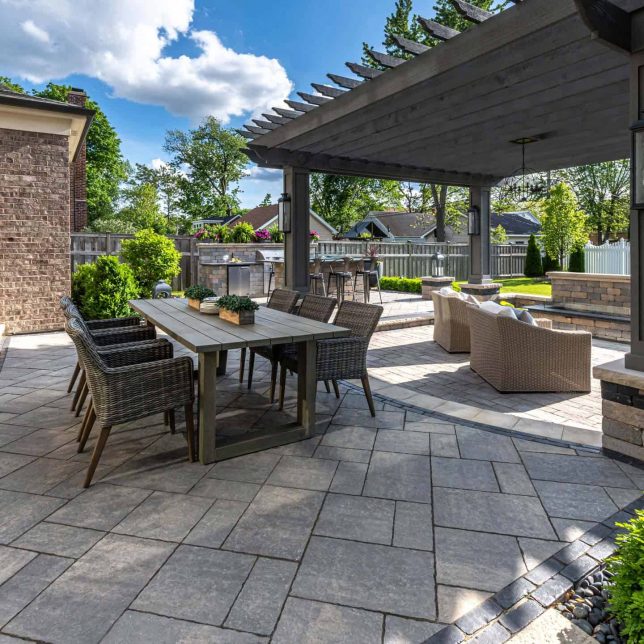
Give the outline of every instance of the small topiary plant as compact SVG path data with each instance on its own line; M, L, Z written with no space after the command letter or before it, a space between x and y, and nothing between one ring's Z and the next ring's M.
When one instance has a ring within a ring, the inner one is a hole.
M123 240L121 253L122 257L132 270L139 287L140 297L151 297L153 288L160 279L170 283L171 279L180 274L181 270L180 266L181 254L176 248L172 240L149 229L145 229L136 233L133 239Z
M116 256L102 256L97 258L96 262L81 270L75 272L72 279L76 284L76 295L83 298L79 303L79 309L86 319L99 319L123 317L133 314L127 301L138 298L139 289L131 269L125 264L120 263Z
M380 280L380 285L381 289L385 290L401 292L421 293L422 289L422 280L418 278L390 277L382 277Z
M583 246L574 249L570 255L568 271L572 272L585 273L585 251Z
M259 305L247 296L225 295L218 299L217 304L220 309L225 309L237 313L243 311L254 311L259 309Z
M636 516L627 523L617 523L619 527L623 528L627 531L617 535L618 552L608 560L608 569L613 575L613 585L609 602L610 608L621 623L621 634L628 642L639 643L644 642L644 511L636 509Z
M184 296L189 299L193 299L201 301L208 297L215 297L216 295L214 291L210 288L199 285L189 286L186 290L185 288Z
M558 260L552 258L546 254L543 258L543 270L544 274L554 271L561 271L561 266Z
M232 228L230 241L237 243L251 243L255 239L254 233L255 231L250 223L241 221Z
M544 275L544 271L541 254L540 250L537 243L535 235L531 233L528 243L524 268L524 275L527 277L540 277Z

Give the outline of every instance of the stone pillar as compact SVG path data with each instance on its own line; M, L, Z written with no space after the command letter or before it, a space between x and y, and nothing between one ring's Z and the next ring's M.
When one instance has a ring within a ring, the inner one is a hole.
M431 293L439 290L444 287L449 287L454 282L455 278L452 276L435 277L431 276L422 277L422 299L426 299L431 300L432 298Z
M284 167L284 192L291 197L291 232L285 234L284 244L285 250L285 287L303 293L308 292L310 250L310 215L309 172L303 169L290 167Z

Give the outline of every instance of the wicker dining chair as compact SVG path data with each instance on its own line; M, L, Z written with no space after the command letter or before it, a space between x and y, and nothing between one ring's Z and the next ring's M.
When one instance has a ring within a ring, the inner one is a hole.
M274 345L254 347L251 351L249 363L249 387L250 389L254 365L254 356L257 354L271 362L271 378L270 403L274 403L278 367L281 357L284 352L296 353L297 349L296 345L287 344L285 345ZM337 303L337 299L310 294L306 294L298 311L298 316L308 319L321 322L328 322L332 315Z
M267 304L267 308L291 314L294 310L299 298L299 293L288 289L279 288L275 288L269 297ZM241 348L239 382L243 384L245 366L246 352L246 348ZM248 390L252 385L252 376L254 364L254 358L255 348L251 348L249 362Z
M112 427L182 406L185 411L189 461L194 461L194 421L193 414L194 392L194 365L190 356L117 366L109 366L110 359L106 360L96 349L90 337L78 319L72 318L66 323L66 330L74 342L85 369L93 402L93 411L84 433L88 436L94 424L98 424L100 431L84 482L84 488L89 487Z
M332 381L335 394L339 399L338 379L361 379L371 415L376 416L366 365L367 350L372 335L376 328L384 307L358 302L344 300L340 305L334 324L351 330L351 335L347 337L317 341L316 377L317 381ZM287 369L296 373L298 366L297 354L286 352L280 361L280 400L279 409L283 409Z

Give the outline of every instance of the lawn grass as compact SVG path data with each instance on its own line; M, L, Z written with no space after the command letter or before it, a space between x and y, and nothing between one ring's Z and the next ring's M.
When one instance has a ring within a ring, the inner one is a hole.
M517 293L533 295L540 295L552 297L552 287L549 282L533 278L519 278L499 279L494 281L503 284L500 290L501 293ZM456 282L457 285L466 282Z

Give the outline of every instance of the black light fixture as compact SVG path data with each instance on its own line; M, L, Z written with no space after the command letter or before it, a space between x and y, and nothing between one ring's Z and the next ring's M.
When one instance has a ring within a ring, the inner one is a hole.
M518 138L509 142L517 145L521 145L521 150L522 160L521 167L514 170L509 177L503 180L499 186L499 199L522 203L546 198L549 193L549 179L541 173L527 167L525 159L525 146L529 144L537 142L541 138L529 137Z
M284 233L291 233L291 197L286 193L282 193L282 194L278 201L278 229Z
M468 222L468 235L475 236L481 234L480 227L481 223L480 222L480 210L476 205L472 205L467 212Z
M631 127L632 136L631 167L631 199L633 209L644 209L644 119L634 123Z

